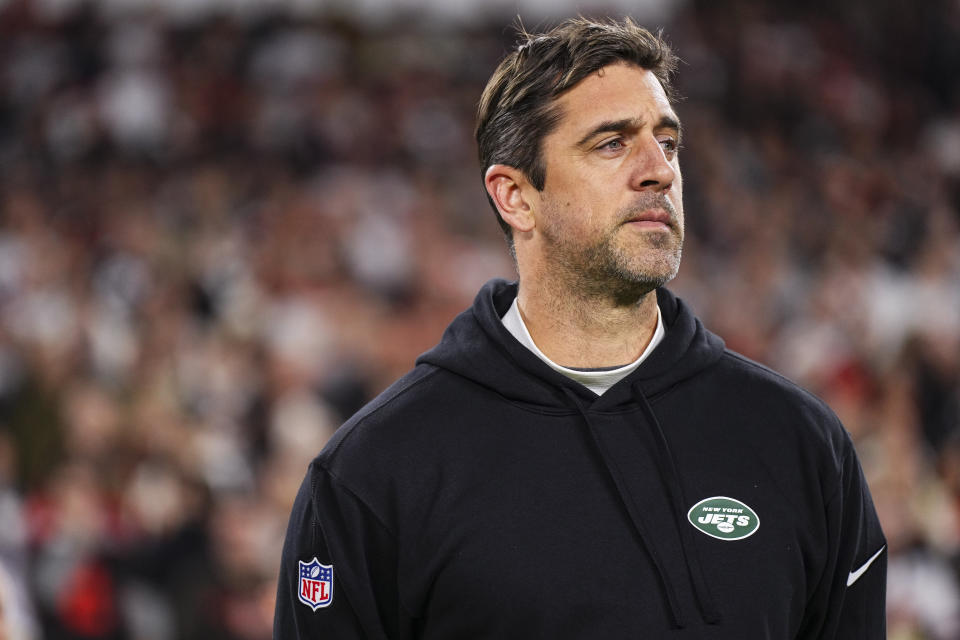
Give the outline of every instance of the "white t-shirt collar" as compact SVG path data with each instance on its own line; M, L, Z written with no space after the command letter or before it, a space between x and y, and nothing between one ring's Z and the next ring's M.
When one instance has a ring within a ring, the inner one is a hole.
M595 393L601 395L618 382L639 367L642 362L648 357L664 338L665 334L660 309L657 305L657 322L654 335L641 355L634 361L624 366L606 370L591 370L585 371L568 368L560 365L549 359L537 346L530 335L520 313L517 298L501 320L505 327L516 339L550 367L554 370L582 384Z

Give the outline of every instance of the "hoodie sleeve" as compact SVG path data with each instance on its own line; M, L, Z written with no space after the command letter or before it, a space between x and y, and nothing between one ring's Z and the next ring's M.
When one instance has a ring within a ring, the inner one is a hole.
M396 549L394 537L376 516L358 497L341 485L316 460L310 467L294 504L283 548L274 621L274 639L281 640L334 637L346 640L376 640L405 637L397 631L400 609L397 592ZM330 577L329 583L314 583L309 580L312 573L318 573L321 580Z
M828 547L825 569L808 604L800 638L811 640L882 640L886 638L885 623L885 601L887 558L886 543L873 504L872 499L852 444L847 437L846 442L847 449L841 467L841 485L827 505Z

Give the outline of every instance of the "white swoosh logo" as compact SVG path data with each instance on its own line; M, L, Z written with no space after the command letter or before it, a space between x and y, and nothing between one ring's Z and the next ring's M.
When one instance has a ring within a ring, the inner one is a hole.
M885 549L885 544L869 559L860 567L854 571L850 572L845 586L849 587L857 581L868 569L874 561Z

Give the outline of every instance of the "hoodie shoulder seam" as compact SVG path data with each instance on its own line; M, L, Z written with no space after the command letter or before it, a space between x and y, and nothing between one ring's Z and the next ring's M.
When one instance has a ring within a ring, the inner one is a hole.
M383 395L373 401L367 410L362 410L340 428L348 430L344 435L327 453L327 458L333 458L344 443L352 437L357 428L381 411L425 381L431 378L439 372L440 368L430 364L424 364L431 369L415 380L390 392L386 390Z
M798 392L808 400L819 407L824 409L828 409L824 401L810 391L784 375L770 368L729 349L724 349L724 355L743 364L750 368L766 374L785 384L789 388Z
M340 476L331 469L321 460L317 460L316 466L348 495L364 507L371 515L374 519L392 538L397 539L397 534L361 495L350 487ZM321 511L317 508L317 512Z

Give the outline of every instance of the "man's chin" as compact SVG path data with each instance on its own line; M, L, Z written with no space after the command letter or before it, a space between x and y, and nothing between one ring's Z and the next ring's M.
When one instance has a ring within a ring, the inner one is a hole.
M641 260L621 261L619 270L621 278L640 284L649 283L654 288L665 285L677 275L681 260L680 250L671 250L662 252L655 256L648 252Z
M634 303L656 289L665 285L676 276L677 269L672 266L658 269L618 269L615 278L608 284L607 293L614 299L618 305L629 305Z

